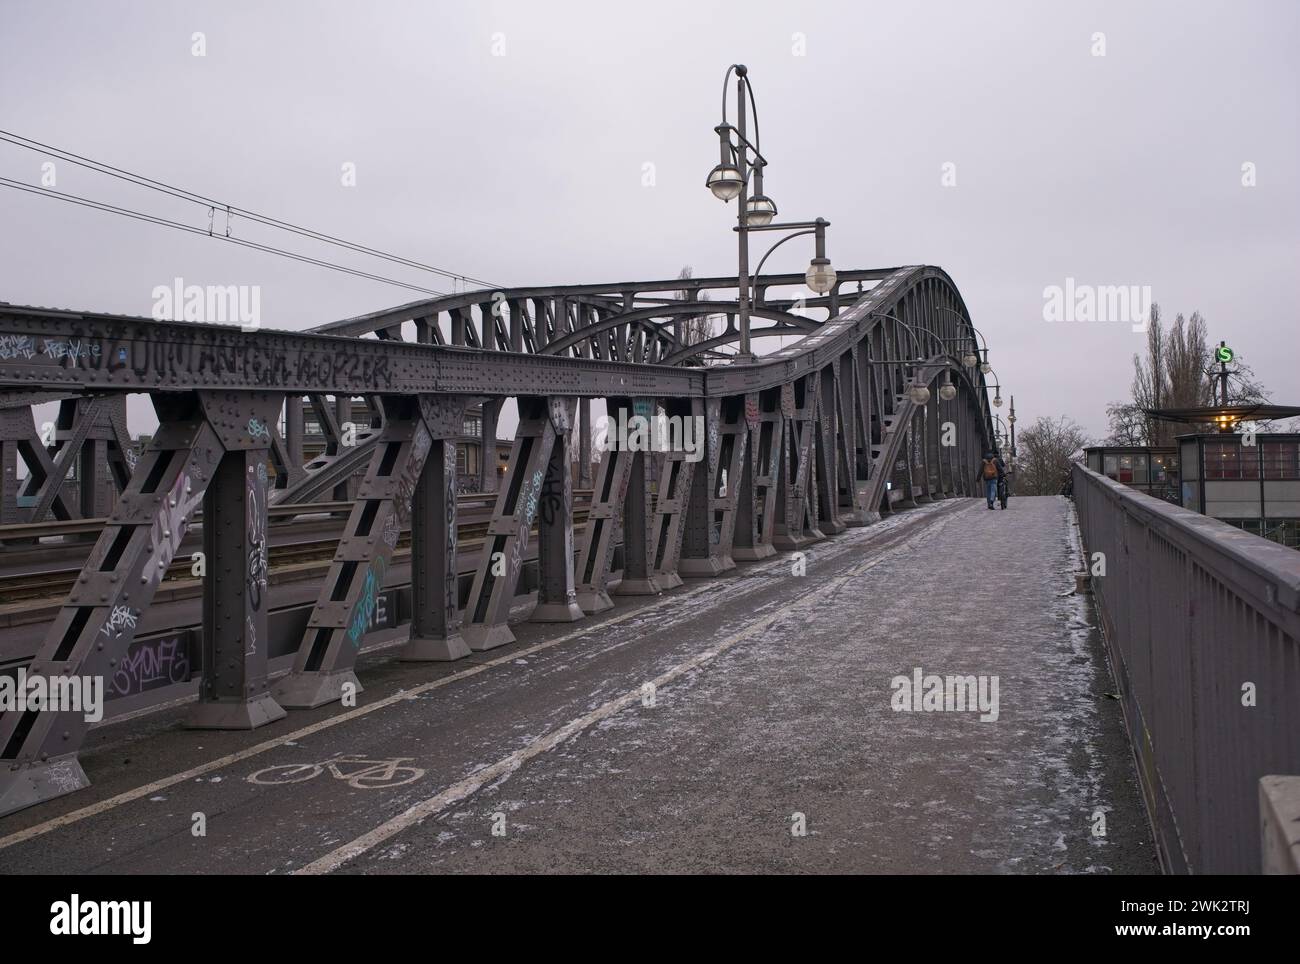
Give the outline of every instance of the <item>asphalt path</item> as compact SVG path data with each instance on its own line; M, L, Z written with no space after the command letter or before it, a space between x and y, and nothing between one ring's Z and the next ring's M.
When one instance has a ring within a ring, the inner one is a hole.
M451 664L403 664L388 650L362 659L358 705L296 712L255 732L186 732L184 705L97 729L80 755L93 787L0 820L0 872L150 873L709 872L1156 872L1123 723L1086 598L1071 594L1078 555L1068 504L1060 498L1020 498L992 513L976 500L941 501L812 545L800 558L787 553L651 598L621 598L613 611L569 625L515 624L516 643ZM962 707L899 709L899 679L917 671L998 683L996 713Z

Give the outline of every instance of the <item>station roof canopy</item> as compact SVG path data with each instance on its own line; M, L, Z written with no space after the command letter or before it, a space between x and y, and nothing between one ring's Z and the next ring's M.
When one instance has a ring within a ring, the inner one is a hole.
M1248 421L1262 421L1300 416L1300 406L1290 406L1259 403L1200 407L1149 409L1143 410L1150 416L1169 421L1185 423L1216 423Z

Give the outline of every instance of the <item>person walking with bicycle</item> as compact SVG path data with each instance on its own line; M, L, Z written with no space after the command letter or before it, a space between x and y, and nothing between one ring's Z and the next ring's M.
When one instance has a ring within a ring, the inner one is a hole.
M977 485L983 484L988 509L993 510L995 501L1001 499L1002 508L1006 508L1005 485L1006 469L1003 461L995 450L986 450L983 456L980 468L977 477Z

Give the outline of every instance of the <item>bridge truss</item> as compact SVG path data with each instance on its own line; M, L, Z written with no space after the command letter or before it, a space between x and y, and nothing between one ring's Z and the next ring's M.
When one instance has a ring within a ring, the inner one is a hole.
M298 331L259 330L0 304L0 457L5 471L5 523L108 516L85 565L26 670L46 677L109 675L126 653L188 526L201 508L205 563L199 696L187 724L199 728L251 728L360 690L353 666L402 529L411 535L410 637L402 658L446 661L513 641L508 619L530 539L537 540L536 622L567 622L611 608L613 595L657 594L681 584L681 576L717 576L744 560L796 549L919 501L974 494L979 455L994 439L983 376L960 359L980 349L958 290L942 269L913 266L842 272L828 297L769 301L768 291L802 284L802 275L762 276L757 285L751 337L797 339L747 365L725 364L725 352L738 338L737 303L712 296L735 287L735 277L466 292ZM305 625L296 625L292 671L272 683L268 671L267 507L309 502L361 473L344 533ZM31 708L0 715L0 815L89 785L77 755L89 728L81 713ZM493 444L500 405L513 397L520 418L481 557L466 596L458 589L455 446L468 406L482 405L482 437ZM700 417L705 427L704 455L695 463L679 452L606 451L598 464L586 526L574 531L570 441L577 434L581 467L589 466L592 399L603 399L609 411ZM124 401L133 392L149 395L160 425L143 456L134 463ZM328 441L323 454L303 465L301 420L305 397ZM348 405L358 395L368 399L372 421L345 442ZM691 344L685 322L703 315L723 318L720 331ZM60 413L49 438L37 431L31 406L57 401ZM82 468L78 499L61 491L74 459ZM29 468L20 509L15 465L20 456ZM930 402L916 405L909 387L930 385ZM936 389L950 379L957 394L945 400Z

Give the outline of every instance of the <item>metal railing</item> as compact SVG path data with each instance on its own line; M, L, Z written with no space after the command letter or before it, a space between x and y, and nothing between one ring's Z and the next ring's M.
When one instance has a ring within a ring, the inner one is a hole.
M1260 869L1259 779L1268 774L1300 774L1300 554L1195 512L1146 496L1077 464L1073 468L1074 496L1090 569L1104 563L1104 575L1093 575L1092 583L1134 750L1137 769L1165 871L1176 873L1257 873Z

